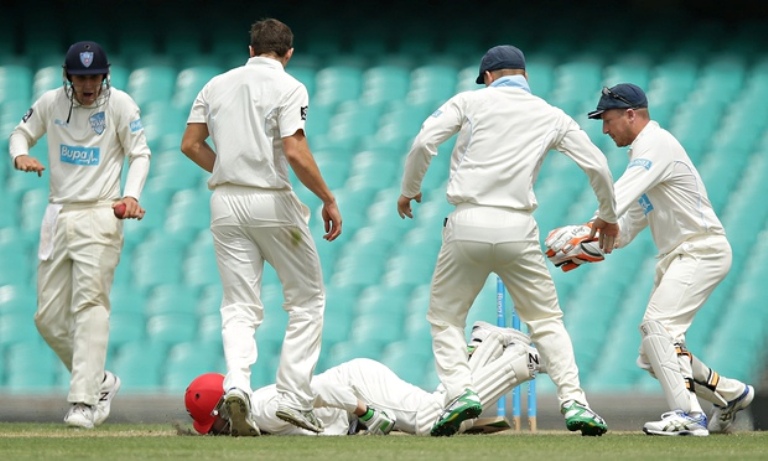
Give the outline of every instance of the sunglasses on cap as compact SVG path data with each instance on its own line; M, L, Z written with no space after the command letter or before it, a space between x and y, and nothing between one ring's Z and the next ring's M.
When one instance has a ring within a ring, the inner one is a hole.
M607 87L603 87L602 92L602 94L613 98L622 102L626 104L631 108L633 108L637 106L637 104L634 104L624 97L612 91Z

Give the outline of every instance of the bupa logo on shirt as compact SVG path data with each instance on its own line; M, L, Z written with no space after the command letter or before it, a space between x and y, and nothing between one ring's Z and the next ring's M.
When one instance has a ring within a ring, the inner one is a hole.
M104 132L106 125L105 114L103 111L92 115L89 119L90 124L92 128L96 134L100 135Z
M86 166L94 166L99 164L100 158L100 151L99 147L68 146L62 144L60 147L60 158L61 162L77 165Z

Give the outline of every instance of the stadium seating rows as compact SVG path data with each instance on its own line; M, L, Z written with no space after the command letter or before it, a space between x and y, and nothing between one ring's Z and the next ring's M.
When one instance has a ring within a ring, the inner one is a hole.
M425 199L412 222L400 220L394 209L405 151L425 118L455 92L473 89L482 42L459 29L441 47L433 37L415 30L407 42L383 33L387 42L368 32L350 46L336 32L319 26L303 57L300 50L286 70L307 85L311 98L307 131L317 161L337 197L345 219L345 233L340 242L317 241L329 294L320 370L353 357L377 357L413 383L434 387L428 324L425 318L431 273L440 243L441 221L450 209L443 196L451 141L441 148L424 182ZM745 379L753 377L764 355L728 353L736 348L759 351L768 333L766 311L759 306L759 264L765 260L768 209L753 206L766 194L768 110L763 102L768 94L768 57L741 46L753 37L748 30L723 45L719 55L704 31L663 54L659 43L647 40L615 60L608 54L611 44L595 44L590 53L573 53L567 41L544 40L526 50L532 90L572 115L605 152L616 177L621 173L626 157L584 114L593 107L601 86L630 80L648 89L652 115L680 138L698 165L732 241L735 257L731 275L703 309L688 339L689 347L726 374ZM228 34L205 50L187 31L174 28L162 37L163 47L128 27L103 42L115 45L111 84L130 93L140 105L154 160L141 202L149 212L142 222L125 222L125 248L112 293L112 332L108 365L123 377L124 391L181 390L199 372L223 370L218 306L221 292L208 226L206 175L179 152L178 146L190 105L202 85L212 76L244 61ZM612 255L609 262L566 274L553 271L586 388L609 391L647 388L650 379L633 365L639 338L635 331L652 283L654 247L646 231L631 246ZM47 200L46 181L13 172L7 162L0 162L0 188L4 196L0 221L0 390L11 392L47 391L66 386L66 373L36 333L33 321L37 231ZM44 91L61 85L60 57L48 55L64 40L55 28L42 28L39 39L25 47L24 54L0 56L0 132L8 134L31 102ZM556 226L586 220L596 206L581 172L566 157L553 152L543 166L535 189L541 206L536 213L543 233ZM258 334L260 354L253 376L255 386L273 381L286 319L277 276L267 267L262 295L267 313ZM495 279L490 279L467 320L493 320L496 306ZM315 211L312 229L320 236L319 201L299 185L296 194ZM32 152L45 163L47 143L44 137ZM552 391L551 383L544 379L538 391Z

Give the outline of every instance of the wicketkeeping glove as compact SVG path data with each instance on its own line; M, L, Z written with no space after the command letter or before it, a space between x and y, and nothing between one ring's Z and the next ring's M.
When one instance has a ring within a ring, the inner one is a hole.
M548 236L545 242L547 249L546 254L551 262L565 272L578 268L581 264L593 262L599 262L604 260L604 252L600 249L597 237L589 238L591 228L588 224L579 226L567 226L553 230Z

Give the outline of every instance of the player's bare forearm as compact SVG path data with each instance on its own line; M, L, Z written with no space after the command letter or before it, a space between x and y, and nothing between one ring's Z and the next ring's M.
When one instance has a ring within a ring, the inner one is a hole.
M325 204L330 204L336 200L325 182L310 150L302 130L293 135L283 138L283 146L286 157L291 167L302 184L319 198Z
M206 124L198 123L189 123L182 137L181 150L189 159L208 172L212 172L216 158L216 154L211 147L207 144L206 140L209 134Z

